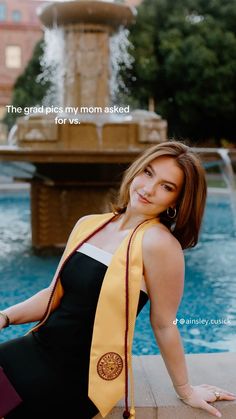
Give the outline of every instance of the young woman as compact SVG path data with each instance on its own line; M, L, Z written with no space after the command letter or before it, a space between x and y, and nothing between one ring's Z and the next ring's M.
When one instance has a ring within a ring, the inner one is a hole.
M28 334L0 345L0 364L23 400L21 404L6 416L7 419L63 418L92 419L99 411L104 418L115 404L125 395L125 409L123 417L135 417L133 398L132 365L132 342L136 315L150 298L150 320L160 350L177 395L188 405L205 410L211 414L220 417L220 412L208 402L219 400L235 400L235 394L212 385L190 386L183 348L179 332L175 322L176 314L182 297L184 284L184 264L183 249L195 246L197 242L206 200L206 186L205 175L199 159L188 146L176 141L171 141L148 148L128 169L124 175L118 198L112 213L82 217L73 229L53 280L49 286L27 300L0 312L0 329L8 325L40 321ZM131 383L131 409L128 403L128 375Z

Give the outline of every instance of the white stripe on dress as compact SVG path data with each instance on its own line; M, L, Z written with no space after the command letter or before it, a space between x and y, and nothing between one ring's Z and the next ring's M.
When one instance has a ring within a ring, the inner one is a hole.
M109 266L110 263L113 256L113 254L102 249L89 243L85 242L77 251L82 253L93 258L94 259L99 261L107 266ZM147 293L147 290L144 278L144 274L142 277L141 290Z
M98 247L85 242L77 251L87 255L99 261L107 266L109 265L111 260L113 256L113 254L106 251Z

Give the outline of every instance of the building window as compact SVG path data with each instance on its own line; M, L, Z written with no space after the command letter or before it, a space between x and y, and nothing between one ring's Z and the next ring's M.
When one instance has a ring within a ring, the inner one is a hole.
M2 2L0 2L0 21L5 21L6 19L6 4Z
M21 48L18 46L7 46L5 51L6 65L7 68L12 68L16 69L21 67Z
M12 13L12 20L15 22L20 22L22 17L21 12L18 10L13 10Z

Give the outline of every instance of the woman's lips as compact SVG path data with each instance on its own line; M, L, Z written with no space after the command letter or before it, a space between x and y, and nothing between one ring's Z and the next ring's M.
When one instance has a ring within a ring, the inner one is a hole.
M138 198L139 201L143 203L150 203L150 201L143 197L141 194L137 192Z

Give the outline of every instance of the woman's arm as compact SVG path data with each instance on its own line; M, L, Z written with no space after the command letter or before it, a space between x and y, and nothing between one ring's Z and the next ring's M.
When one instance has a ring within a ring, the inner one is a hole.
M24 301L10 307L2 311L4 313L9 317L10 324L20 324L38 321L40 320L45 312L49 299L51 290L50 286L40 291L31 297ZM6 323L1 315L0 318L0 329L4 327Z
M188 383L188 376L183 347L179 333L175 324L176 314L183 294L184 282L184 260L183 253L178 242L168 232L158 230L153 228L149 230L144 237L143 244L144 274L150 299L150 321L159 347L169 374L175 387ZM190 385L186 392L191 390Z
M58 268L49 287L45 288L26 300L10 307L1 312L4 313L9 317L10 324L20 324L33 322L41 320L46 310L47 306L54 284L58 272ZM89 215L80 218L76 224L70 235L70 237L76 227L84 220L91 216ZM6 321L3 316L0 316L0 330L5 327ZM62 259L66 249L65 249L61 259Z
M145 233L143 241L143 250L144 274L150 299L150 321L162 356L176 392L183 401L191 406L201 408L216 416L221 417L220 412L214 407L206 403L215 401L216 397L214 391L220 390L211 386L205 385L195 386L191 386L189 382L185 357L182 343L180 335L175 323L177 311L182 298L184 286L184 257L183 252L179 243L170 233L163 228L155 226L151 228ZM235 398L233 394L221 389L221 400L234 400Z

